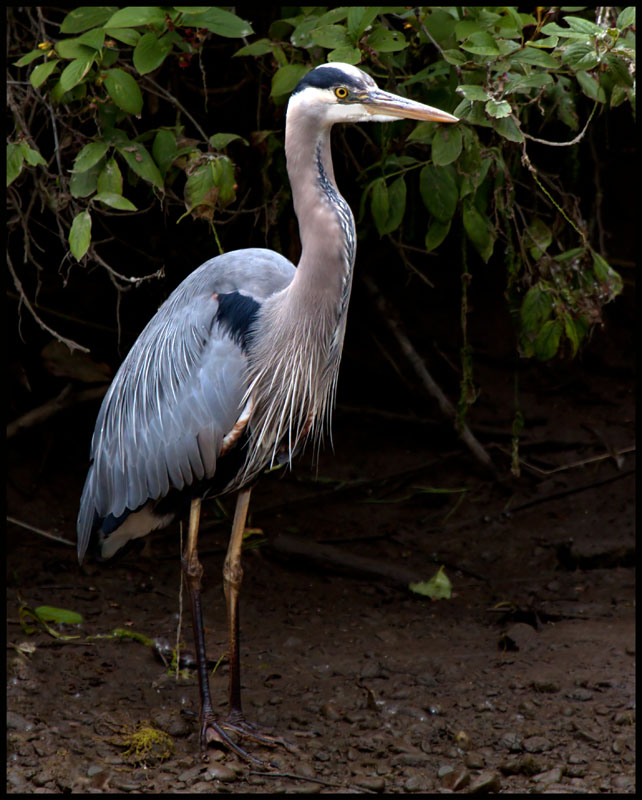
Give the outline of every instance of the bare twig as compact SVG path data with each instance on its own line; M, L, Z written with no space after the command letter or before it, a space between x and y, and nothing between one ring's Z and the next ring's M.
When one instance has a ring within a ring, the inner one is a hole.
M209 138L203 129L190 113L185 108L171 93L156 83L153 79L146 75L143 80L152 87L155 91L148 89L152 94L156 94L171 102L174 105L190 120L205 142L209 142Z
M63 544L75 547L75 542L69 540L38 528L10 516L6 517L7 522L11 523L37 534L44 537Z
M548 146L559 147L567 147L579 143L584 136L593 117L598 105L598 101L595 101L594 105L589 115L585 125L581 132L573 139L567 142L556 142L540 139L527 133L521 129L519 119L513 114L510 115L517 127L525 138Z
M550 475L584 466L588 464L603 461L609 459L615 459L617 464L620 456L636 451L636 446L634 445L623 449L602 454L559 466L551 469L546 469L540 468L520 458L519 460L522 465L528 469L539 474L546 475ZM503 452L510 455L504 448L498 447Z
M71 351L78 350L85 353L90 353L89 349L71 340L64 337L48 326L44 322L37 314L32 305L28 299L20 281L14 269L9 253L7 251L7 261L9 269L20 298L20 303L26 307L40 327L44 329L59 341L65 344Z
M456 422L457 413L454 407L428 371L423 360L419 355L404 332L392 313L387 302L371 278L366 275L362 279L381 313L382 318L400 345L401 349L428 392L436 400L443 414ZM494 479L498 479L498 472L490 457L465 423L457 433L473 455L492 475Z
M69 382L60 394L37 408L31 410L7 425L6 434L7 440L26 430L42 423L64 409L92 400L101 398L107 391L107 386L96 387L75 393L71 391L72 386Z

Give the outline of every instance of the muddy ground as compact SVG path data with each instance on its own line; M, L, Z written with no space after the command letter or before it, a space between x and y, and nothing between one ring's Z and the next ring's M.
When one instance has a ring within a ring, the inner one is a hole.
M194 715L198 703L195 671L186 667L177 682L157 653L176 641L179 604L178 528L156 535L148 547L105 565L77 566L74 549L10 523L8 535L8 792L55 792L520 792L634 792L634 452L634 415L630 316L625 302L615 309L580 360L520 365L520 402L525 421L520 454L525 461L520 478L508 478L514 380L509 341L498 355L496 329L484 348L483 324L477 325L475 369L480 395L469 422L505 478L494 484L455 437L405 368L403 382L379 359L363 357L362 344L377 352L364 329L348 339L334 432L335 452L323 451L316 480L305 455L293 473L266 475L255 491L250 526L263 532L244 556L241 659L246 717L283 735L292 749L245 743L263 767L212 747L209 765L200 763ZM11 517L71 540L95 406L74 409L9 441L8 510ZM233 499L205 503L206 530L200 538L205 577L206 641L213 664L226 653L221 569ZM19 622L20 605L32 609L45 604L81 613L84 622L25 632ZM435 602L407 591L406 578L429 579L442 564L453 586L453 597ZM211 680L216 705L225 712L227 669L224 657ZM300 540L332 546L321 562L315 552L293 556L291 544ZM183 603L183 655L193 653L188 607ZM144 635L158 644L107 636L117 628ZM358 571L347 555L368 559Z

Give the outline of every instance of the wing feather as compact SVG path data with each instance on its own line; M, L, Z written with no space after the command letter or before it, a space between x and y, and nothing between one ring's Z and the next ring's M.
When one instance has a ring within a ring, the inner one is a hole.
M95 427L91 451L92 462L84 488L78 520L78 553L82 559L97 518L118 517L128 509L134 512L149 501L164 497L171 488L181 489L197 481L213 477L223 438L234 427L246 389L245 356L240 343L216 320L219 293L240 292L260 302L274 292L282 290L291 282L295 269L290 262L269 250L250 249L232 252L206 262L183 281L147 325L122 364L102 404Z

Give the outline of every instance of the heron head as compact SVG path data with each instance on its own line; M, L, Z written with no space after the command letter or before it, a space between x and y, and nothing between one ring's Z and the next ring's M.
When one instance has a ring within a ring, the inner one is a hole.
M457 122L458 118L448 113L427 105L379 89L371 76L353 65L336 62L321 65L310 71L299 81L290 98L290 106L304 107L315 111L330 125L338 122L391 121L401 118L440 122Z

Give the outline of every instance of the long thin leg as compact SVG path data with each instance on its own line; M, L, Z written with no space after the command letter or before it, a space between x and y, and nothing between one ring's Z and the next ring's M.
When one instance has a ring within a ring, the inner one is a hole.
M229 641L229 697L230 707L229 720L243 719L241 700L239 639L239 606L238 599L243 576L241 561L241 555L243 538L252 487L239 491L237 499L231 535L223 568L224 588L227 606Z
M263 744L271 745L280 744L291 750L295 749L281 738L263 730L258 726L246 720L242 710L240 671L239 620L239 597L243 574L241 562L243 537L252 487L239 491L237 499L231 534L223 570L225 596L227 605L229 640L229 713L221 723L222 727Z
M215 719L211 699L207 667L207 659L202 621L201 594L203 568L198 558L197 545L200 516L201 500L198 498L191 501L188 538L183 557L183 569L190 594L200 693L200 747L202 761L208 761L207 748L209 741L219 740L241 757L259 764L263 763L246 752L232 741Z

